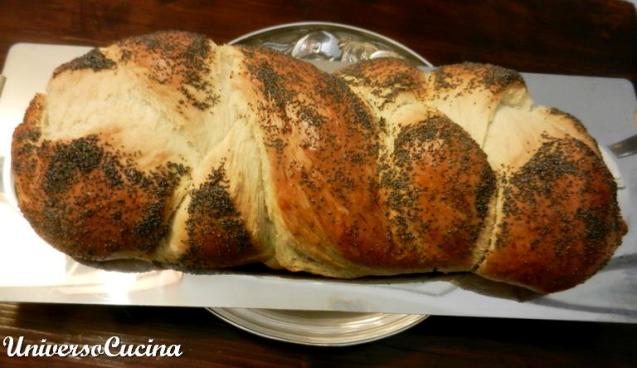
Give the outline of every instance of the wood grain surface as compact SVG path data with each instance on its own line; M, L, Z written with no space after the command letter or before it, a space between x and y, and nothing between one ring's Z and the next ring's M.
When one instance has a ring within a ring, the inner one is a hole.
M40 365L65 367L71 362L87 366L119 367L127 365L143 366L194 367L258 366L263 367L308 366L357 367L562 367L633 367L637 361L635 325L512 320L483 318L433 317L403 333L371 344L340 348L305 347L267 340L230 327L202 308L120 307L110 306L14 304L0 304L0 337L25 335L25 342L38 343L42 337L53 343L102 344L112 335L119 336L126 344L146 344L149 337L163 344L181 344L184 354L178 358L135 358L129 359L101 357L95 360L62 358L7 358L4 351L0 352L0 366Z
M394 38L419 52L435 64L471 61L495 63L523 71L622 77L637 81L637 24L635 8L627 2L582 0L540 1L354 1L340 0L190 1L150 0L128 1L42 1L0 0L0 66L11 44L18 42L37 42L82 45L103 45L120 38L161 29L179 29L204 33L220 43L260 28L294 21L317 20L345 23L366 28ZM101 344L110 336L118 336L126 343L146 343L149 337L160 343L181 344L185 355L179 358L101 358L93 359L51 358L8 358L4 347L0 345L0 366L67 366L71 363L95 367L141 366L190 367L262 366L267 367L296 366L467 367L634 367L637 363L637 325L440 317L433 317L411 330L381 341L350 348L311 348L270 341L246 333L226 324L200 308L131 307L0 303L0 338L24 336L26 342L36 343L43 339L53 343Z
M283 23L308 20L334 21L363 27L391 37L409 46L436 64L466 61L489 62L529 72L563 73L622 77L637 81L637 22L633 4L618 1L566 0L551 1L537 0L519 2L504 0L470 1L367 1L329 0L317 2L312 0L204 1L137 0L83 1L51 0L44 1L2 0L0 4L0 54L3 58L11 44L18 42L40 42L91 45L103 45L116 39L161 29L179 29L207 34L217 42L224 42L256 29Z

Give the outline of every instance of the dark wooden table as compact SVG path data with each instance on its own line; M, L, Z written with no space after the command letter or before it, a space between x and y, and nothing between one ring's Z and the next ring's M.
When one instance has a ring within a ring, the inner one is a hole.
M396 39L424 55L436 65L467 60L495 63L524 71L623 77L637 82L637 22L634 8L630 3L611 1L465 1L451 2L429 1L349 1L345 0L311 1L134 1L41 1L0 0L0 66L10 45L16 42L41 42L86 45L102 45L119 38L160 29L180 29L204 33L220 43L255 29L282 23L306 20L320 20L346 23L370 29ZM166 344L181 344L185 355L179 358L154 358L80 360L67 358L7 358L5 348L0 345L0 366L32 365L65 366L72 362L89 366L153 365L166 366L369 366L470 367L524 366L559 367L602 366L637 366L637 325L440 317L432 317L417 327L395 337L358 347L331 349L302 347L265 340L240 331L218 320L203 309L31 304L0 304L0 338L23 335L27 342L36 343L43 339L55 343L99 344L115 334L127 343L146 343L149 337Z

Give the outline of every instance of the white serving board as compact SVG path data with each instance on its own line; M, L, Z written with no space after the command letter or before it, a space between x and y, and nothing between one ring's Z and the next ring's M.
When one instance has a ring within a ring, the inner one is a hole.
M607 267L585 283L570 290L524 301L490 294L478 287L466 287L474 278L465 279L464 287L443 278L417 277L381 278L353 281L339 281L290 275L261 275L226 272L209 275L191 275L173 271L155 271L138 274L103 271L81 265L49 246L34 233L9 196L0 202L0 301L143 305L235 307L401 313L624 322L637 323L637 223L635 219L637 206L637 156L616 160L626 187L619 192L620 204L630 229L618 251ZM557 107L579 117L603 147L637 132L634 118L637 102L631 82L621 79L583 77L524 73L525 79L536 102ZM6 157L10 150L11 132L20 121L29 101L36 92L42 92L53 69L58 65L86 52L86 47L32 44L15 44L10 50L2 74L8 78L0 97L0 154ZM5 188L11 185L6 180L7 166L5 161Z

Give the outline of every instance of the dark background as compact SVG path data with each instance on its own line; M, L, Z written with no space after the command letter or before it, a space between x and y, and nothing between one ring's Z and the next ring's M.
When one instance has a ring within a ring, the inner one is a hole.
M84 45L103 45L120 38L161 29L178 29L204 33L220 43L263 27L294 21L319 20L345 23L373 30L395 39L414 49L435 64L471 61L494 63L523 71L621 77L637 81L637 23L634 6L626 2L581 0L565 1L346 1L149 1L34 1L0 0L0 61L2 65L10 45L17 42L39 42ZM201 308L162 308L0 303L0 338L23 335L28 342L36 343L43 338L59 343L99 344L116 334L126 343L146 343L149 337L166 344L181 344L185 354L180 358L116 360L101 358L95 361L66 359L7 359L4 348L0 345L0 366L32 365L65 366L72 362L89 366L158 365L169 367L180 366L279 366L484 367L633 367L637 365L637 325L496 319L433 317L405 333L377 342L357 347L327 349L302 347L270 341L244 333L220 321Z
M0 55L4 55L12 43L23 41L93 45L103 45L120 38L160 29L177 29L203 33L222 43L256 29L283 23L308 20L319 20L346 23L375 31L400 41L423 55L436 65L465 61L489 62L529 72L565 73L621 77L635 81L637 77L637 24L633 5L627 2L582 0L526 1L489 0L485 1L355 1L341 0L312 1L308 0L292 1L275 0L253 1L76 1L51 0L45 1L0 0Z

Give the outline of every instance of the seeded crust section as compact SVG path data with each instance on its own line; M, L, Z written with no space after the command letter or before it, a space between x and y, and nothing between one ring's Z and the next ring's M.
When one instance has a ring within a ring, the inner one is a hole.
M627 229L618 210L615 185L594 141L577 119L558 110L534 105L519 74L497 66L467 63L441 67L425 73L400 60L382 59L359 63L330 76L310 65L264 48L218 46L204 36L182 32L161 32L128 39L90 52L56 69L45 94L36 95L13 137L12 160L18 204L36 232L55 247L77 259L89 261L135 259L196 273L257 262L273 267L340 278L425 272L474 272L484 277L546 293L566 289L586 280L610 258Z
M614 180L603 162L596 143L577 119L556 109L533 105L520 74L497 66L469 63L443 66L430 73L422 73L403 61L387 59L363 62L340 71L339 76L345 80L355 93L366 101L386 130L415 114L424 114L433 109L444 115L469 135L485 153L493 176L489 176L495 183L495 191L487 205L487 213L481 235L473 242L475 254L473 266L474 272L488 279L515 284L543 293L567 289L587 279L609 260L627 230L618 207ZM467 190L467 185L457 173L454 182ZM467 163L457 154L455 160Z

